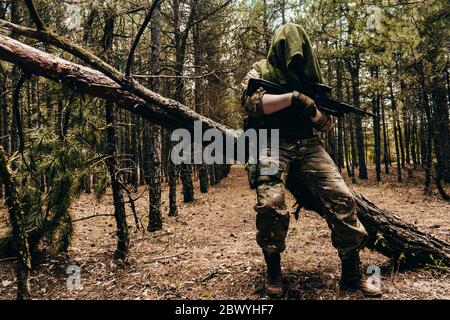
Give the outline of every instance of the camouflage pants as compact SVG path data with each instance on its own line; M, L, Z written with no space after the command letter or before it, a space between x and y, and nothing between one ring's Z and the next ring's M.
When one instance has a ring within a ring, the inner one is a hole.
M285 240L289 225L290 213L287 209L285 201L285 189L289 189L302 205L309 203L306 207L317 211L326 221L331 230L332 244L338 251L340 257L345 259L348 254L363 247L367 239L367 233L364 227L357 218L356 203L352 193L344 181L333 161L323 147L320 138L314 138L291 143L280 141L279 160L261 155L259 160L260 166L269 166L275 162L279 169L279 174L275 176L262 176L258 177L256 213L257 242L267 253L279 253L285 250Z

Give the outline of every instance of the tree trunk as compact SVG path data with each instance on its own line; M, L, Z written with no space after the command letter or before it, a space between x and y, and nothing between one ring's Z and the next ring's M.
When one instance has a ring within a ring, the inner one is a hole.
M179 18L180 3L179 0L174 0L173 5L175 41L175 54L176 58L175 71L175 97L177 101L184 103L184 81L182 77L184 69L188 35L193 21L196 14L196 9L195 3L190 7L189 17L184 30L182 31L179 29L181 28ZM180 176L183 187L183 201L187 203L194 201L194 190L192 178L192 165L184 163L180 165Z
M403 139L402 127L400 117L397 117L397 127L399 140L399 144L401 160L401 165L403 169L405 166L406 161L405 160L405 153Z
M129 235L124 202L122 191L121 170L119 170L119 164L117 160L117 149L118 140L116 135L115 122L114 105L111 101L106 102L105 117L107 127L106 134L106 148L105 152L108 156L105 161L109 173L113 197L114 209L114 214L117 230L117 248L114 257L118 259L126 259L129 249ZM115 21L115 13L111 10L109 10L105 22L103 38L103 47L106 58L108 57L112 50Z
M361 116L354 114L355 128L355 136L358 153L358 157L359 179L367 179L368 177L365 155L364 132L363 134L362 120ZM348 62L348 67L351 77L353 104L355 107L360 108L360 80L359 76L360 66L360 58L359 54L356 54L354 64Z
M425 112L426 119L427 125L426 123L427 130L426 135L424 131L424 135L426 136L426 141L422 144L425 150L424 149L425 162L424 160L425 168L425 178L424 189L426 193L431 193L431 181L432 159L432 138L434 134L434 130L432 121L431 110L429 103L428 95L426 89L425 76L422 63L416 66L418 71L419 75L422 97L421 101Z
M385 174L389 174L390 170L389 169L390 162L389 159L390 155L389 152L389 142L388 131L385 114L385 110L383 101L381 101L381 113L383 128L383 140L384 154L383 159L385 170Z
M375 163L376 179L377 181L381 181L381 145L380 122L380 93L375 91L372 95L372 112L377 116L373 118L374 142ZM375 67L372 74L375 78L378 78L378 67Z
M195 111L200 114L204 114L203 106L204 102L203 91L203 79L201 78L202 72L202 68L201 68L203 61L202 57L203 51L202 45L201 30L201 23L199 23L193 27L193 33L194 58L195 70L195 89L194 93L195 107ZM199 175L200 189L201 193L207 193L209 186L208 174L205 163L198 166L199 171ZM194 148L199 149L198 151L202 151L199 145ZM197 17L198 20L198 14Z
M139 185L138 176L138 169L139 155L137 130L138 124L138 119L135 114L131 114L131 156L132 160L131 167L131 182L133 186L134 191L137 191Z
M403 105L404 107L402 111L403 118L405 145L405 158L406 164L409 168L410 167L411 159L411 135L410 116L409 109L408 111L406 106L407 102L407 99L405 98L406 92L406 84L402 80L401 84L403 100Z
M444 241L440 240L429 234L419 230L414 226L404 222L392 213L378 207L371 202L361 194L356 194L357 205L358 209L358 217L366 229L369 235L369 239L367 247L381 253L386 256L392 258L396 262L408 267L427 264L435 265L441 263L449 266L450 260L450 244Z
M148 175L149 197L149 224L147 230L150 231L154 231L162 229L161 199L161 128L156 125L152 125L150 129L150 137L149 156L150 162L148 165Z
M418 158L416 149L417 123L417 117L416 112L414 109L412 118L411 135L411 159L413 164L413 168L416 169L417 169L418 162Z
M354 196L357 203L357 214L359 219L366 229L368 233L369 237L366 247L376 251L392 259L394 263L402 265L404 267L412 267L425 264L438 265L449 265L450 261L450 244L418 229L414 226L404 222L392 213L378 207L361 194L354 192ZM311 193L303 186L298 184L298 180L287 180L287 186L299 203L308 210L312 210L318 212L321 210L314 201Z
M436 129L436 133L434 137L435 150L437 163L436 168L436 176L440 179L444 179L448 182L450 182L450 142L449 119L449 106L446 97L446 91L444 85L444 80L441 76L439 70L435 70L435 73L432 79L431 90L434 102L434 126Z
M8 165L8 160L2 147L0 145L0 177L2 182L5 186L6 203L9 211L9 221L11 226L15 250L16 250L17 260L17 265L16 269L17 275L17 283L18 287L17 294L17 299L22 300L27 300L31 299L29 287L29 281L31 265L31 257L28 244L28 238L26 233L24 215L20 207L19 198L12 176L11 170Z
M347 174L350 178L352 175L352 173L350 165L350 160L349 162L350 157L350 153L348 145L348 140L347 136L346 123L345 117L341 118L344 120L342 121L343 127L343 135L344 143L343 141L344 147L345 158L345 162Z
M169 153L167 160L168 181L169 187L169 216L177 216L178 213L177 208L176 198L177 176L177 172L176 168L174 164L171 160L170 158L170 154ZM167 139L166 138L168 149L171 150L172 144L169 133L166 133Z
M161 198L161 178L162 172L161 168L162 164L161 158L162 140L160 127L156 125L152 125L150 128L149 151L148 175L149 197L149 220L148 231L154 231L162 229ZM156 76L160 71L160 32L161 22L160 7L158 4L153 14L151 29L151 55L150 64L151 68L150 73ZM151 80L151 89L158 92L160 88L160 84L157 78Z
M343 148L344 140L343 136L344 134L344 117L338 117L337 136L337 164L340 172L344 166L344 152ZM343 91L342 74L343 70L342 63L340 59L336 59L336 87L337 97L339 100L343 100Z
M391 81L389 85L391 104L393 116L394 138L395 142L395 146L397 163L397 170L398 182L402 182L402 173L400 155L399 143L399 139L401 139L401 136L399 136L398 128L400 127L398 123L398 119L397 106L395 98L393 91L393 86Z
M355 172L357 157L356 155L355 140L354 125L353 127L354 121L354 117L355 116L351 115L349 121L350 138L351 150L351 159L352 157L351 164L351 175L353 183L356 183L356 179Z
M114 210L114 216L116 221L118 242L117 243L117 248L115 254L115 258L120 259L125 259L127 255L129 247L129 236L122 191L118 176L116 155L117 151L116 146L116 137L114 125L114 111L112 103L106 103L106 122L108 126L107 131L107 140L106 153L108 156L106 162L110 177L113 196Z
M183 202L187 203L195 201L194 200L194 189L192 175L192 165L188 164L181 164L180 167L180 177L182 182L183 188Z

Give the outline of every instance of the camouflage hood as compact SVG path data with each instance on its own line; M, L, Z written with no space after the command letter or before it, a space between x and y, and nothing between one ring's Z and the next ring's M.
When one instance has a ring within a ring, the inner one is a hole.
M306 84L311 83L324 83L320 71L318 61L315 55L309 39L303 28L299 25L292 23L288 23L276 29L267 58L254 64L254 68L260 73L263 79L280 84L288 84L292 87L301 88Z

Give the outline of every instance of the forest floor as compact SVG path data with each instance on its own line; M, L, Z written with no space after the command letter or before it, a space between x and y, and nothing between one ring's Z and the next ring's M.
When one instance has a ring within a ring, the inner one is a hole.
M72 245L67 255L49 257L32 272L31 285L34 299L267 299L262 290L264 270L264 264L261 252L255 241L255 214L253 210L255 195L247 186L246 175L242 167L234 166L229 176L211 188L207 194L201 194L197 189L195 202L190 204L179 203L179 217L167 217L167 188L163 190L164 227L162 231L151 233L136 229L131 211L128 220L131 227L131 245L129 261L126 265L116 263L112 258L115 247L115 222L112 216L102 216L76 221ZM287 241L287 249L283 255L283 269L286 279L286 288L283 299L364 299L359 293L339 292L339 259L330 241L330 233L325 221L315 213L302 210L298 222L292 219ZM450 241L450 203L442 201L436 196L424 196L421 183L422 179L417 171L415 178L406 179L402 184L395 182L395 174L383 177L383 184L378 184L372 180L360 182L352 186L380 206L390 210L405 220L445 240ZM398 272L392 268L389 260L380 254L365 249L362 254L363 266L376 265L382 268L382 286L385 293L382 299L450 299L450 273L430 266L418 270ZM100 214L112 214L112 200L109 194L98 204L93 195L82 195L70 209L74 219ZM11 299L15 298L14 261L0 261L0 299ZM68 290L66 270L69 265L81 266L81 290ZM145 199L141 199L137 205L140 216L145 218L148 206ZM4 207L0 213L0 234L4 233L7 213Z

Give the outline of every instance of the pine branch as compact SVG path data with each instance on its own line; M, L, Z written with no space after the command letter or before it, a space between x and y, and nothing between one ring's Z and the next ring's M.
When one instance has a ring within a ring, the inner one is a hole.
M125 71L125 77L129 77L131 73L131 70L134 59L134 55L141 38L144 32L152 18L155 11L160 5L160 3L164 0L154 0L145 18L143 23L140 28L132 45L127 61L127 63Z

